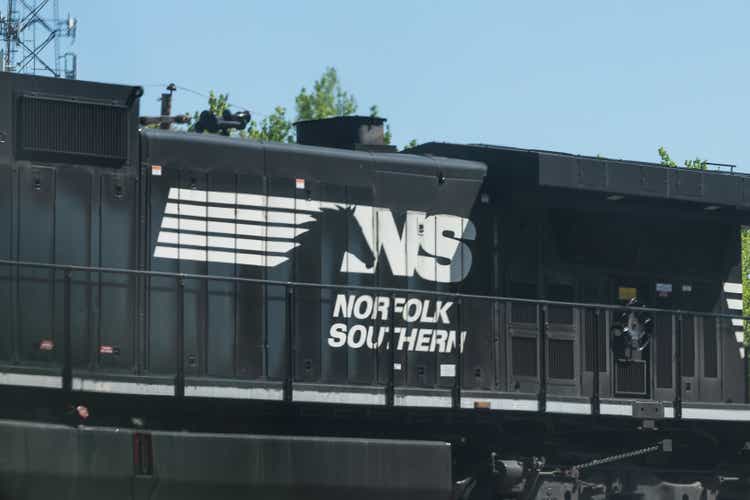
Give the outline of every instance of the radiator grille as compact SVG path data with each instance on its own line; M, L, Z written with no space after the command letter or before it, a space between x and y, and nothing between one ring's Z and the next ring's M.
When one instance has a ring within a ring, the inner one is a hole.
M512 342L512 353L513 375L526 376L537 377L537 344L536 339L528 337L513 337Z
M550 339L548 343L549 365L549 377L559 379L572 379L575 377L574 350L574 342L571 340Z
M647 395L646 372L647 366L646 362L642 360L626 362L618 360L616 363L616 393L623 395L643 396Z
M121 164L127 160L128 130L128 109L123 106L30 96L21 96L19 103L19 120L18 157L54 161L77 161L83 163Z

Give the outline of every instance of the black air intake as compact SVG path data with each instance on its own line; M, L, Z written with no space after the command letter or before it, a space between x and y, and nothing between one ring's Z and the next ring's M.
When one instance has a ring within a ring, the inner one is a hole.
M617 360L615 363L616 368L615 377L615 390L616 396L647 396L648 392L647 381L647 365L645 361L641 360L630 360L632 361Z
M18 101L18 117L17 158L30 160L90 164L106 166L120 166L127 160L128 146L128 108L123 105L83 101L71 99L21 95Z

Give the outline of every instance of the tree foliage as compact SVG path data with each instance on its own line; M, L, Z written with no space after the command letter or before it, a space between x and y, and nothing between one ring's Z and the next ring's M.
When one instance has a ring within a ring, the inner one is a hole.
M257 140L281 142L294 142L293 125L286 115L286 109L281 106L277 106L271 114L263 118L259 123L254 120L250 123L247 134L249 137Z
M342 89L336 68L328 67L320 78L313 83L313 92L309 93L304 86L295 99L296 110L297 114L296 121L326 118L336 116L350 116L356 113L357 109L356 97Z
M328 67L318 80L314 82L310 91L303 86L295 99L295 108L296 116L295 121L328 118L336 116L350 116L356 114L358 107L357 100L353 94L343 89L336 68ZM233 132L234 136L247 137L257 140L283 142L295 142L295 133L292 120L288 117L286 108L282 106L276 106L271 114L263 117L260 121L252 120L247 131ZM224 111L230 107L228 94L217 94L211 91L208 100L208 110L217 116L221 116ZM390 124L385 125L384 139L386 144L390 144L392 139ZM372 105L370 109L370 116L379 116L379 110L377 105ZM197 111L193 116L193 122L187 129L194 132L194 125L200 115Z
M690 169L707 170L707 160L702 160L697 157L693 160L686 160L683 162L683 166ZM658 153L661 159L661 164L665 166L672 167L676 167L678 166L676 162L672 160L670 156L664 147L660 146L658 150Z

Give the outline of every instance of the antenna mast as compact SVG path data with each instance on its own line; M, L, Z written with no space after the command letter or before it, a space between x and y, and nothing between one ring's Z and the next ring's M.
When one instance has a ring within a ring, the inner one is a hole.
M60 41L64 38L69 39L71 44L76 38L77 20L69 15L63 20L59 15L58 0L8 0L5 12L0 4L0 39L3 43L0 47L0 71L36 74L73 79L77 77L77 59L75 53L68 51L61 54Z

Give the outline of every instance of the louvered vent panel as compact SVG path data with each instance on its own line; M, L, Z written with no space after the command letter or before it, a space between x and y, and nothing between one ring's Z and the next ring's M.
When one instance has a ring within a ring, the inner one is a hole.
M620 395L629 396L643 396L647 395L646 374L646 362L641 360L638 361L624 362L618 360L616 363L616 393Z
M121 164L127 160L128 140L128 109L123 106L31 96L21 96L19 103L19 120L18 157L24 158L66 162L79 161L83 163Z
M574 342L571 340L566 340L550 339L548 344L549 350L549 377L557 379L573 379L575 375L574 360Z

